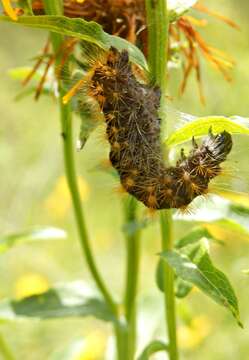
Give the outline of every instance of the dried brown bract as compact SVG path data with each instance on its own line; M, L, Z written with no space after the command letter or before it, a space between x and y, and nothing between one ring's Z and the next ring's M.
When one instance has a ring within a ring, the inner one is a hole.
M86 0L82 1L72 0L64 0L64 14L69 17L79 17L89 21L92 20L100 24L106 32L113 35L117 35L124 38L140 47L146 56L147 54L147 31L146 16L144 0ZM169 52L173 59L177 46L177 51L182 61L183 75L183 79L179 89L181 94L185 91L188 79L193 70L196 74L196 78L199 88L199 92L202 103L206 103L202 88L200 57L202 56L209 62L219 71L221 72L227 81L231 81L230 69L235 65L233 59L222 51L206 43L205 39L200 34L199 27L208 26L207 20L199 20L195 17L186 15L181 18L170 26L170 31ZM199 2L193 7L198 11L217 18L226 23L234 28L239 28L232 20L220 14L205 7L202 3ZM35 14L44 14L42 0L36 0L31 3Z

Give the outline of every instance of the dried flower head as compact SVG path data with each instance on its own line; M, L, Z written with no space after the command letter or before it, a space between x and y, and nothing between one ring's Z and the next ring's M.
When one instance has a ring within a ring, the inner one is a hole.
M64 14L69 17L80 17L86 20L92 20L100 24L106 32L122 37L135 44L141 48L145 55L147 55L147 31L146 16L144 0L64 0ZM182 61L183 75L183 79L180 85L180 94L183 94L186 88L187 82L192 71L195 71L198 85L201 102L205 104L205 99L202 88L200 57L204 57L216 69L221 72L227 81L231 81L230 71L235 64L233 59L228 55L222 51L208 44L199 32L199 28L207 26L208 22L204 19L200 20L193 16L187 15L181 17L175 22L170 25L170 34L169 48L170 60L174 61L176 51ZM238 26L230 19L214 11L207 8L199 2L193 7L198 11L217 18L234 28L238 29ZM44 13L42 0L34 0L32 3L34 13L38 15ZM36 64L34 69L41 65L41 62ZM36 95L36 99L39 95L40 91ZM64 62L67 56L64 56ZM54 62L51 60L50 65ZM49 69L46 67L45 72Z

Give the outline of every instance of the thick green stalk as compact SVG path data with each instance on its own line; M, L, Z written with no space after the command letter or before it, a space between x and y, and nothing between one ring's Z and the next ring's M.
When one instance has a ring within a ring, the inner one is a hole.
M161 100L162 106L165 101L166 90L167 82L167 60L168 38L168 30L169 26L167 14L167 0L146 0L146 21L148 25L148 59L151 78L156 84L160 86L161 91L162 95Z
M175 302L174 285L174 273L171 267L165 262L163 263L164 271L164 285L165 307L165 312L168 335L169 340L168 349L170 360L177 360L178 356L176 330ZM161 229L162 247L162 251L172 250L174 245L173 242L173 232L172 215L170 210L166 211L162 211L160 214Z
M137 215L137 200L130 196L127 202L126 202L124 207L125 221L126 224L131 226L131 230L128 229L126 233L127 262L126 273L126 285L124 302L125 308L125 313L127 324L127 343L126 356L125 360L133 360L135 355L136 345L136 320L137 316L136 311L136 299L138 283L139 268L140 242L140 230L132 227L136 227Z
M167 77L168 33L169 23L167 13L167 0L146 0L146 9L148 29L149 57L149 63L151 74L151 79L157 83L160 87L162 95L161 98L161 109L164 109L166 98ZM178 358L176 330L175 307L174 282L174 274L172 269L166 264L164 266L164 286L165 290L164 293L166 322L166 326L168 331L169 345L169 354L170 360L177 360ZM162 251L173 249L172 215L170 210L165 210L160 213L162 247Z
M105 285L96 265L92 252L88 237L84 217L77 180L77 179L73 148L74 149L73 141L72 122L72 115L70 105L64 105L62 101L63 93L62 89L59 89L60 93L60 114L62 133L64 157L65 170L68 184L72 200L76 222L79 234L81 246L87 262L90 271L100 291L116 317L117 313L117 307ZM60 15L62 11L61 6L62 2L57 0L44 0L46 12L51 15ZM63 40L63 37L57 34L51 33L51 39L55 53L59 50Z

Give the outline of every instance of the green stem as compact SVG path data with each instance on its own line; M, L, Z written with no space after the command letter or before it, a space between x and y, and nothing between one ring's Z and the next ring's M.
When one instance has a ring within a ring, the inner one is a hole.
M138 283L139 268L140 248L140 230L136 228L132 229L133 226L136 227L137 215L137 201L133 197L129 197L124 209L125 219L125 223L129 226L130 224L131 228L126 231L127 264L126 283L125 296L124 300L126 321L127 321L127 341L126 360L133 360L135 355L136 345L136 299Z
M115 326L116 343L117 353L117 360L127 360L126 353L127 355L127 324L125 323L121 323L119 320Z
M156 84L160 86L161 91L162 95L161 99L161 103L165 102L166 89L167 85L167 64L168 34L168 30L169 26L167 14L167 0L146 0L146 19L148 26L148 59L150 71L151 78Z
M92 252L89 241L84 218L83 209L82 210L80 195L78 186L77 181L75 165L73 150L72 121L71 110L69 105L62 105L62 98L63 94L61 94L60 104L61 122L63 143L65 170L68 184L71 195L76 221L80 238L80 243L88 265L90 271L99 289L115 315L117 314L117 310L116 305L113 300L103 281L103 280L97 269Z
M169 23L167 13L167 0L146 0L146 10L148 29L149 58L149 63L151 74L151 79L155 81L156 84L160 86L162 96L161 97L161 109L163 110L166 100L167 75L168 45L168 37ZM175 307L174 282L174 274L172 269L166 264L164 266L164 276L165 282L164 286L165 290L164 295L165 304L166 326L168 331L169 345L169 354L170 360L177 360L178 356L176 330ZM172 215L170 210L165 210L160 212L160 216L162 245L162 251L173 249Z
M11 351L2 334L0 332L0 352L5 360L15 360L15 358Z
M74 156L74 152L72 124L72 115L70 105L63 105L62 98L64 94L60 87L60 115L62 132L63 142L64 160L66 176L70 192L73 205L76 222L80 239L80 243L88 265L90 271L95 281L95 282L110 308L115 316L117 315L117 307L111 295L107 289L99 272L96 265L92 252L86 228L77 179ZM57 0L44 0L45 9L47 14L52 15L61 15L62 13L61 1ZM63 37L57 34L51 33L51 38L55 54L58 50L63 42ZM56 64L59 60L58 57Z
M166 322L167 326L169 342L168 349L170 360L177 360L178 358L177 342L176 333L176 326L175 305L174 282L174 273L172 269L165 261L163 265L164 269L164 288L165 310ZM169 209L168 211L162 211L160 214L161 229L162 247L162 251L172 250L174 245L173 242L173 232L172 215Z

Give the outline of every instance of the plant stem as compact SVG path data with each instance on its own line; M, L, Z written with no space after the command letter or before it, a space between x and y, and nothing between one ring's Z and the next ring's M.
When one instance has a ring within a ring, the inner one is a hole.
M156 84L160 86L161 92L161 109L164 110L166 99L167 75L168 45L168 35L169 23L167 13L167 0L146 0L146 10L148 29L149 57L149 63L151 74L151 78ZM168 331L169 345L169 354L170 360L177 360L178 356L176 330L175 307L174 282L174 274L172 269L166 264L164 266L164 290L165 309L166 321L166 327ZM162 251L172 249L173 247L172 215L170 210L163 210L160 214Z
M167 60L168 38L168 30L169 26L167 14L167 0L145 0L146 8L146 20L148 27L148 59L150 71L151 78L156 84L160 86L162 96L161 97L161 104L165 102L166 89L167 85Z
M87 262L89 269L94 280L99 289L113 313L115 318L114 329L116 337L117 353L118 360L126 360L124 357L125 351L124 330L120 321L118 318L118 308L111 295L105 285L95 263L90 245L86 228L79 190L77 182L76 171L73 150L72 115L70 105L64 105L62 99L64 94L60 87L60 115L62 131L65 169L67 180L73 204L74 212L80 239L81 246ZM62 13L61 0L43 0L46 11L47 14L54 15L61 15ZM55 54L58 54L58 50L59 50L63 41L63 37L59 34L51 33L50 35ZM60 61L60 57L58 57L55 63L57 66Z
M62 101L64 93L60 86L59 90L60 94L60 114L62 133L63 142L64 162L67 181L69 188L73 205L76 222L80 239L80 243L88 265L90 271L99 289L116 318L117 312L117 307L111 295L107 289L99 272L96 265L92 252L86 228L79 190L77 180L76 171L73 148L74 150L73 142L72 119L72 114L70 105L64 105ZM61 1L57 0L44 0L45 9L47 14L52 15L62 15ZM56 54L63 41L63 37L57 34L51 33L51 39ZM59 59L55 62L58 64Z
M15 360L15 358L11 351L2 334L0 332L0 352L5 360Z
M140 230L136 228L136 222L137 218L136 214L137 208L137 200L130 196L127 202L124 207L125 223L131 228L126 230L127 265L126 271L126 285L124 302L125 308L125 313L127 324L127 341L126 360L133 360L134 358L136 347L136 299L138 283L139 268L140 248Z
M165 262L163 263L164 271L164 289L165 307L165 311L166 321L168 333L169 342L168 349L170 360L177 360L178 358L177 342L176 333L176 326L175 305L174 282L174 273L172 268ZM166 211L162 211L160 214L161 231L162 247L162 251L171 250L173 249L173 232L172 215L170 210Z
M62 104L62 98L63 94L61 94L60 105L61 120L63 143L64 156L65 170L68 184L73 204L74 212L79 234L81 246L83 251L90 271L99 289L115 315L117 314L116 304L114 302L111 296L104 283L102 278L97 269L92 252L89 241L85 223L84 217L77 181L73 150L72 121L71 111L70 106Z

